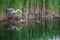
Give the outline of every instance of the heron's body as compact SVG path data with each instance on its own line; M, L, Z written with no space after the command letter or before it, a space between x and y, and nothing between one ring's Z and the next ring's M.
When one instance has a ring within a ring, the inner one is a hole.
M19 28L13 25L17 24L18 21L20 21L20 14L16 12L18 11L16 11L12 8L8 8L7 7L6 12L2 17L1 15L0 22L0 26L4 26L5 27L9 30L10 30L18 29ZM17 14L18 14L18 15L17 16Z

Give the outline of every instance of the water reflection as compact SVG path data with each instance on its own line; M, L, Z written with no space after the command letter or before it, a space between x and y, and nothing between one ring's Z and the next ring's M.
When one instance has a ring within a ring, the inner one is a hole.
M0 38L1 40L60 40L60 25L59 25L59 20L50 21L50 20L48 21L48 20L46 22L44 21L41 23L41 22L34 22L34 23L30 23L29 25L22 27L20 29L19 31L16 31L16 30L12 31L11 30L10 31L9 30L4 30L4 29L3 30L0 28ZM47 23L45 24L45 23Z
M7 25L6 28L8 30L12 30L15 31L13 30L19 31L20 29L21 28L13 25Z

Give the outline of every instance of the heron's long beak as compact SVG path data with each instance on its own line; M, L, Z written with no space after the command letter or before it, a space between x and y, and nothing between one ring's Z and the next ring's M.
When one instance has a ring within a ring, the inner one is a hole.
M18 8L15 12L17 13L18 12L22 13L23 12L19 9Z
M23 12L19 9L17 9L17 10L12 12L11 14L19 12L21 13Z

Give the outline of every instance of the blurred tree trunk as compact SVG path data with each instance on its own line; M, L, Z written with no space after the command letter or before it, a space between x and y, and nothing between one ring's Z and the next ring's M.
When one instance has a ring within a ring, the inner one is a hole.
M39 4L39 10L40 8L39 12L40 10L39 15L40 13L40 20L42 17L43 12L42 14L43 10L42 12L43 9L43 0L39 0L42 2Z
M60 14L60 0L59 1L59 16Z
M22 13L23 11L22 16L24 20L26 16L25 17L26 11L26 0L23 0L22 9Z
M45 15L48 15L48 9L49 11L48 6L48 0L45 0Z

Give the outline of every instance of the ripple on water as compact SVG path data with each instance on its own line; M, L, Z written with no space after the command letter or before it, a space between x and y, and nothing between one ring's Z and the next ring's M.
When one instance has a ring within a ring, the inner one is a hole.
M52 38L48 37L48 40L60 40L60 37L58 36L53 36Z

